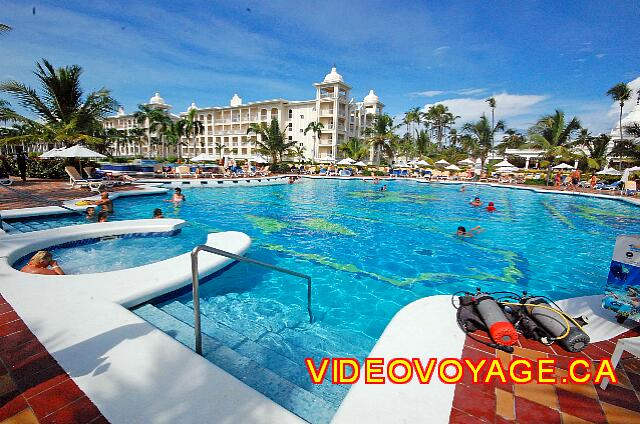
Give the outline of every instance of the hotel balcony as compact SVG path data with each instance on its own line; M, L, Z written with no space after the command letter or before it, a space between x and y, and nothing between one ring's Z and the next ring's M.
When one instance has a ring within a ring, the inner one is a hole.
M333 116L333 109L326 109L324 110L320 110L320 116Z

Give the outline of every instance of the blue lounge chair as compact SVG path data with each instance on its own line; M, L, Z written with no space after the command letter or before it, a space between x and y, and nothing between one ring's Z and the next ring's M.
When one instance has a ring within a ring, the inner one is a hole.
M345 176L347 177L352 175L350 170L344 169L342 170L340 170L339 176L343 177Z
M401 170L398 175L400 177L408 177L408 170L404 169L406 170Z
M636 181L626 181L622 190L622 195L632 196L636 195L638 193Z
M325 168L321 168L319 171L319 175L325 175L326 177L327 173L327 170Z
M614 190L621 189L622 180L620 180L616 182L611 184L598 183L593 187L597 190Z

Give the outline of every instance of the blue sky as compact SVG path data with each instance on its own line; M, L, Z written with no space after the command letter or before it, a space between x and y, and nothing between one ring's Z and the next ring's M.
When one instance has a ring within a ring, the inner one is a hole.
M617 82L627 81L640 88L640 63L638 59L640 3L636 1L503 1L401 2L379 1L208 1L182 2L90 1L0 1L0 21L14 27L14 31L0 36L0 80L14 79L33 84L32 70L36 61L45 57L57 66L77 63L84 68L84 88L88 90L106 86L129 112L158 91L178 111L182 111L194 100L198 106L225 105L236 91L246 102L280 97L296 101L314 97L313 83L321 80L333 64L353 88L352 96L359 100L373 87L391 115L400 115L411 107L443 102L464 121L475 119L488 109L482 99L494 94L498 102L497 117L506 120L509 127L526 128L538 117L557 108L578 116L593 133L608 130L616 119L616 111L604 93Z

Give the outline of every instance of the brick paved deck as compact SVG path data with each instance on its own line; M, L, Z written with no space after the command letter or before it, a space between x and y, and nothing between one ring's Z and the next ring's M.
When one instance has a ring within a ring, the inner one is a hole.
M550 423L575 424L595 423L626 424L640 423L640 359L633 357L626 352L615 371L619 379L619 384L609 384L605 391L593 383L581 384L506 384L496 383L488 385L482 384L471 384L471 374L467 375L456 386L450 422L455 424ZM518 342L512 355L486 346L467 337L461 358L470 358L475 362L483 358L489 359L498 358L503 365L508 364L512 359L521 358L535 359L544 358L556 358L556 378L560 379L565 376L569 361L575 358L584 358L595 363L604 358L610 358L618 338L640 336L640 326L618 336L612 340L593 343L580 353L569 353L558 347L546 346L526 339ZM490 340L477 331L473 336Z
M29 424L90 424L108 423L98 409L47 351L4 298L0 295L0 424L18 423Z

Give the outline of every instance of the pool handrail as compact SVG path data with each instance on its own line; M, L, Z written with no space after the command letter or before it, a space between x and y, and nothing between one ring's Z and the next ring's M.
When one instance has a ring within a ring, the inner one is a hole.
M309 322L313 323L313 315L311 306L312 286L312 281L310 276L270 264L205 245L198 245L190 253L191 260L193 305L194 313L195 347L195 352L202 356L202 334L201 327L199 293L198 252L203 251L215 254L242 262L260 266L307 280L307 308L309 316Z

